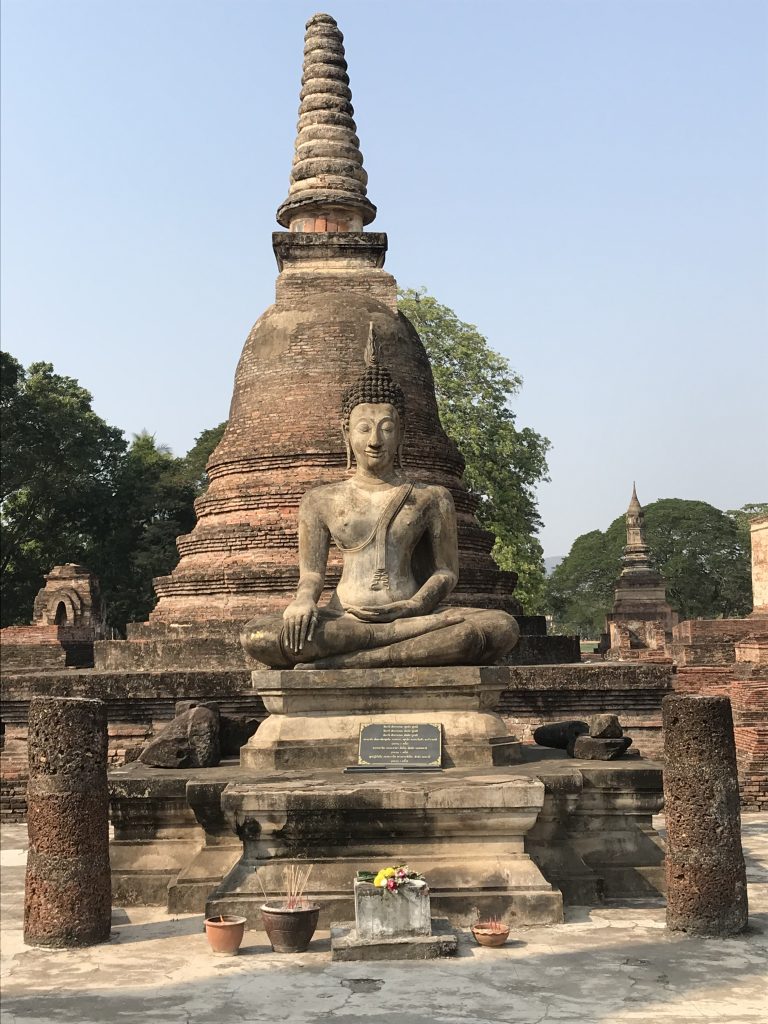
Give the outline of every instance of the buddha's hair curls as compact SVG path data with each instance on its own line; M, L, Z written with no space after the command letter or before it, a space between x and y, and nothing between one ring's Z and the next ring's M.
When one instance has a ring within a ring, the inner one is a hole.
M378 340L375 335L373 323L370 322L368 341L364 356L366 367L362 375L344 391L342 399L342 421L344 428L348 429L351 412L358 404L390 404L396 408L403 424L405 420L405 397L402 389L393 379L388 368L379 362L380 353Z

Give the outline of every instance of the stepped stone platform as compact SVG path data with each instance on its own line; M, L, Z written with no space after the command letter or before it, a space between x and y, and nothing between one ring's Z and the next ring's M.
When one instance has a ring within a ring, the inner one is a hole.
M497 913L501 899L509 918L524 923L558 920L563 902L595 905L607 898L638 898L663 890L663 848L650 819L662 806L661 765L638 757L612 762L577 761L555 751L523 744L519 764L482 769L448 769L437 776L398 776L384 791L379 777L344 776L340 770L266 773L244 768L233 761L212 769L162 770L133 762L110 771L111 812L115 835L110 851L115 902L126 905L167 905L169 912L241 912L251 917L262 896L252 872L259 868L266 888L279 888L276 875L294 859L316 863L310 895L323 905L323 919L348 919L352 914L351 880L355 872L392 859L405 860L429 875L435 912L458 924L480 911Z

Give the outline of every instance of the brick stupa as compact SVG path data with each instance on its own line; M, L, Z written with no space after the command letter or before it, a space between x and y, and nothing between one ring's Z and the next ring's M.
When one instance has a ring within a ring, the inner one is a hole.
M382 357L406 393L408 422L403 461L410 478L445 485L454 495L460 530L460 581L452 597L454 603L521 612L513 594L517 574L499 571L490 554L494 537L477 523L474 500L462 481L464 458L440 426L430 362L415 329L397 309L396 279L384 270L387 235L362 230L377 214L366 193L367 179L353 115L342 34L331 16L317 13L307 24L297 137L289 193L277 212L278 223L289 230L272 235L279 272L275 303L259 318L248 336L237 369L227 429L207 466L211 486L196 503L197 523L191 534L178 538L179 563L171 575L154 580L158 601L149 626L129 626L130 639L157 637L160 626L246 620L259 612L282 610L294 594L298 579L297 509L305 490L343 477L348 470L340 428L340 404L343 388L360 373L371 321L380 340ZM326 587L333 588L340 573L340 555L332 550Z

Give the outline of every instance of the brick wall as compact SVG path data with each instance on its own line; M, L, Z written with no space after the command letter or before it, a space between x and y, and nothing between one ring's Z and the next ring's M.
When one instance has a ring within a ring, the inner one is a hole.
M587 720L591 715L604 712L617 714L626 734L633 739L633 746L645 757L656 759L662 754L661 703L663 696L672 690L672 666L668 663L659 665L615 662L565 665L510 666L510 687L501 694L498 710L513 733L525 742L532 742L533 731L541 724L571 719Z
M176 701L186 698L217 701L223 712L262 719L266 714L262 701L250 688L250 671L234 672L212 671L119 673L90 670L64 670L57 672L35 672L5 675L2 680L3 700L2 708L3 746L0 752L0 814L3 820L24 820L26 813L27 749L27 720L29 701L35 696L68 696L98 698L106 703L108 721L108 762L112 767L124 763L128 750L142 744L167 724L174 715Z
M675 630L688 639L688 646L695 654L687 661L695 663L679 665L674 677L675 691L706 696L728 696L731 701L742 807L747 810L768 810L768 623L754 619L683 623ZM706 645L703 639L708 637L714 637L713 643L721 656L726 648L733 652L726 665L701 665L701 651Z

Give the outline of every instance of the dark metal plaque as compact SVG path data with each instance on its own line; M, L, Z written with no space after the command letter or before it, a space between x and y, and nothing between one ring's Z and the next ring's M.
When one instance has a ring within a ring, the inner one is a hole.
M373 768L410 768L439 769L441 765L441 728L439 724L372 723L360 727L358 765Z

